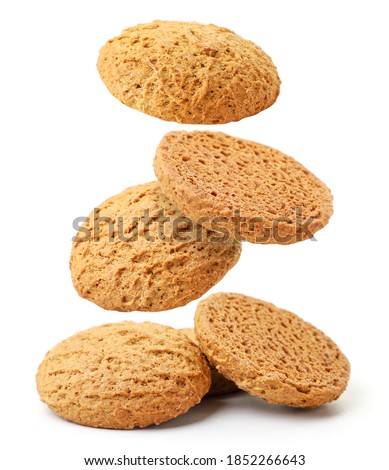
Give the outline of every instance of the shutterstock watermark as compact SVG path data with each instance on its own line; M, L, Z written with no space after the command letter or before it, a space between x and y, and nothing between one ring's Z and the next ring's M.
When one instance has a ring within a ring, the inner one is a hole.
M158 240L165 242L190 242L194 241L200 243L207 241L211 243L227 243L232 240L247 241L258 243L267 243L271 241L275 243L284 244L310 239L316 241L312 228L317 220L311 217L303 219L301 208L296 208L293 218L285 217L279 217L270 222L261 216L251 217L242 216L239 210L235 211L233 216L203 217L195 221L185 215L175 216L167 215L163 208L158 211L145 209L141 215L129 218L120 216L113 218L101 215L101 208L94 208L93 217L77 217L73 222L73 228L78 232L71 240L75 242L99 241L104 237L110 242L121 241L125 243L137 242L141 237L150 242Z

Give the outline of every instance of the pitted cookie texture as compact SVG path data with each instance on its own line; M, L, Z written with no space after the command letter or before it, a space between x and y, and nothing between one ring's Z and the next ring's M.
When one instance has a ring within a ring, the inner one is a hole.
M211 371L211 386L206 396L212 396L223 395L233 393L239 391L239 389L236 384L227 379L221 375L213 364L209 364ZM195 344L198 344L193 328L185 328L180 330L186 334Z
M270 147L250 141L230 136L220 132L196 131L190 132L179 131L166 134L158 147L154 161L155 173L166 196L186 214L207 228L218 226L226 230L231 237L255 243L272 243L286 245L308 239L327 224L333 212L332 197L331 192L327 186L296 160Z
M42 401L48 405L55 413L67 420L86 426L119 429L129 429L162 423L187 412L192 407L197 404L208 391L210 384L210 370L198 347L189 340L186 335L172 328L147 322L139 323L125 321L120 323L97 326L76 334L60 343L48 352L39 367L36 379L38 391Z
M195 331L200 347L210 362L214 364L222 375L235 382L239 388L272 403L298 407L316 407L337 399L346 388L349 379L350 367L348 360L333 341L319 330L296 315L266 302L240 294L226 293L219 293L210 296L199 303L195 317Z
M241 244L233 240L220 241L220 234L212 233L193 223L178 210L163 194L157 181L125 189L122 193L108 199L92 212L77 236L79 241L74 241L70 262L73 284L80 296L87 299L108 310L127 311L162 311L185 305L189 302L200 297L219 281L238 261L241 250Z
M108 90L120 101L130 107L164 120L192 124L221 124L239 120L258 113L272 105L279 95L280 81L277 71L270 57L258 46L227 29L212 25L207 25L191 22L167 21L155 21L125 29L120 35L110 40L101 48L97 64L98 71Z

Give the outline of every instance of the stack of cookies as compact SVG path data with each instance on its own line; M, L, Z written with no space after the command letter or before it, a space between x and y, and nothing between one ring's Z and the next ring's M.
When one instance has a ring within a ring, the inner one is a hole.
M327 224L333 212L331 192L325 184L292 157L265 145L211 131L174 131L164 136L156 150L154 168L157 180L128 188L95 207L74 238L70 264L73 284L80 296L106 309L121 311L162 311L182 306L202 296L226 275L239 259L243 242L286 245L308 239ZM89 426L123 429L159 424L186 412L205 396L243 390L268 402L297 407L315 407L337 399L345 389L349 378L349 363L333 341L297 316L268 303L240 294L219 293L200 301L196 311L194 328L180 331L166 326L128 321L91 328L67 339L49 351L38 370L37 383L40 397L56 413L68 420ZM101 49L97 65L101 77L110 92L126 105L160 119L189 124L223 124L256 114L272 105L279 95L280 81L275 67L269 56L255 44L224 28L194 23L157 21L127 29Z

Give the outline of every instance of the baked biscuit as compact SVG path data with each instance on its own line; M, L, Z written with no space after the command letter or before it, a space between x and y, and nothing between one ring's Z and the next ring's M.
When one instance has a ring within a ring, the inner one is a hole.
M258 113L272 105L279 95L280 81L275 67L270 57L255 44L224 28L191 22L165 21L155 21L126 29L117 37L108 41L100 51L97 67L103 81L110 92L120 101L130 107L164 120L190 124L221 124L239 120Z
M40 398L57 414L67 420L83 425L95 427L119 429L129 429L163 423L186 412L199 402L210 386L210 370L198 347L191 342L184 334L172 328L147 322L139 323L125 321L120 323L98 326L76 334L60 343L48 352L39 367L36 379Z
M232 382L228 380L224 377L217 371L216 367L211 364L209 365L211 372L211 386L206 396L212 396L229 394L235 392L239 391L239 388ZM180 330L187 335L189 339L193 341L196 344L198 344L193 328L185 328Z
M345 389L349 378L350 368L349 362L334 342L320 331L294 314L263 301L239 294L219 293L210 296L199 303L195 316L195 332L201 349L209 360L215 365L221 374L236 383L238 387L271 403L286 405L294 407L316 407L337 399Z
M190 221L164 196L157 181L129 188L102 203L87 219L73 244L70 265L73 283L79 295L108 310L129 311L160 311L182 306L201 296L222 279L229 269L233 267L239 258L242 244L231 240L221 241L219 235L208 232Z
M165 134L157 150L154 162L155 173L166 196L186 214L208 229L227 231L231 237L255 243L265 243L289 244L311 238L313 234L325 226L333 212L332 195L327 186L294 159L270 147L217 132L200 131L194 132L179 131Z

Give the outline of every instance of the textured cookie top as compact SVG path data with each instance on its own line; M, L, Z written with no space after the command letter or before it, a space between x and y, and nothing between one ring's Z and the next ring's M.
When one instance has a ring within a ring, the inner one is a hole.
M74 241L70 263L73 283L79 295L106 309L122 311L157 311L171 309L183 305L201 296L220 280L239 259L241 248L240 242L228 240L219 242L220 237L191 222L164 196L157 181L129 188L104 202L92 213L83 225L83 231L78 233L79 241Z
M276 69L269 56L252 42L244 39L227 29L215 26L173 21L156 21L126 29L117 37L109 41L100 51L97 67L101 77L110 92L124 104L150 115L169 121L193 124L220 124L238 120L255 114L271 106L278 97L280 82Z
M319 330L296 315L266 302L239 294L218 293L211 296L199 303L195 317L195 331L201 349L224 376L236 383L238 387L269 402L297 407L315 407L337 399L347 386L350 370L349 362L334 342Z
M155 173L166 196L184 212L207 228L221 227L227 230L231 237L255 243L268 243L289 244L311 238L314 233L325 226L333 212L332 197L329 188L302 165L292 158L270 147L217 132L188 132L180 131L167 133L163 138L157 150L154 162Z
M86 426L121 429L131 429L135 427L143 427L153 424L159 424L186 412L199 402L210 386L210 370L198 347L183 334L172 328L151 323L137 323L126 321L121 323L98 326L76 334L62 342L49 351L39 367L36 379L38 391L42 400L56 413L66 419Z
M211 370L211 386L206 396L212 396L223 395L239 391L239 389L236 384L228 380L220 374L214 365L209 363L209 366ZM186 334L191 341L193 341L198 346L198 342L193 328L186 328L179 330Z

